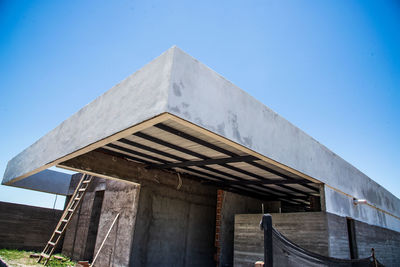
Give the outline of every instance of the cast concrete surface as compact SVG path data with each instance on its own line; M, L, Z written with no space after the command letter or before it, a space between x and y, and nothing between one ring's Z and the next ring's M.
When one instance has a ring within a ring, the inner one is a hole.
M40 251L44 248L44 246L48 241L62 214L62 210L51 209L4 202L0 202L0 249L14 249ZM57 248L57 253L60 251Z
M168 108L169 112L247 147L278 162L297 170L352 196L361 199L366 199L372 204L400 218L400 200L381 186L354 167L270 109L221 76L193 58L176 48L171 79L172 88L168 100ZM351 198L346 196L347 201L341 201L344 195L331 190L326 195L327 211L344 216L350 216L366 222L400 231L400 219L378 211L368 206L354 206Z
M52 162L84 147L134 125L164 113L170 113L211 131L324 183L337 190L325 187L327 211L343 216L350 216L361 221L400 231L400 200L360 171L239 88L178 48L173 47L82 109L9 162L2 183L9 184L50 166ZM380 211L370 206L356 206L351 203L353 197L367 200L373 206L379 207Z
M13 186L21 188L39 191L61 195L67 195L69 186L71 180L71 176L72 175L56 171L49 170L45 170L38 173L32 175L24 179L15 182L11 185Z
M153 61L121 82L73 115L57 127L8 162L2 184L8 184L19 178L31 175L40 168L58 159L95 142L166 111L169 81L173 53L174 49L170 49Z
M318 254L337 258L350 259L350 253L347 233L346 218L325 212L297 212L295 213L271 213L272 217L273 226L291 241L303 248ZM379 227L369 225L361 222L355 221L355 238L357 242L356 250L359 258L365 258L371 256L371 248L375 249L377 259L385 266L400 266L400 233ZM263 233L259 228L259 224L262 214L238 214L235 216L234 253L234 266L254 266L254 262L263 257L263 244L264 238ZM286 266L274 261L274 265L281 266Z

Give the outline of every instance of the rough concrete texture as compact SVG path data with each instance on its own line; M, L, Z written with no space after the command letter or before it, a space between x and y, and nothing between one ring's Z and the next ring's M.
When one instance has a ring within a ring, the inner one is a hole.
M67 229L64 240L63 249L64 254L76 260L86 260L91 262L99 249L116 215L119 213L120 215L101 251L96 261L96 266L128 266L131 249L132 239L135 223L139 190L139 185L118 181L95 178L88 190L78 211L73 218ZM103 190L102 205L96 205L96 195ZM71 183L71 189L75 188L81 176L79 173L74 178ZM100 212L100 217L98 221L94 222L94 212ZM100 210L96 211L96 208Z
M361 204L355 205L352 197L343 194L333 190L325 185L326 211L342 216L346 216L362 221L369 223L367 224L375 225L387 228L396 231L400 231L400 219L371 207L366 204ZM393 206L394 202L389 201L385 198L386 202L385 205ZM375 204L371 200L367 198L368 204ZM373 193L371 190L371 194Z
M301 212L299 213L272 213L272 218L273 226L290 240L302 247L316 253L327 256L349 259L349 249L347 237L347 228L344 232L342 226L346 227L346 222L345 218L323 212ZM263 259L263 231L260 230L259 223L263 214L239 214L235 216L235 243L234 266L254 266L254 262ZM339 241L342 237L346 238L345 242ZM278 267L279 263L274 262Z
M166 111L169 82L172 60L174 49L170 49L138 71L133 74L118 84L70 117L57 127L8 162L2 184L10 183L14 179L36 171L41 167L60 158L95 142Z
M346 259L350 258L346 219L346 218L325 212L302 212L298 213L286 213L272 214L273 224L277 229L295 243L307 249L322 255Z
M204 185L181 174L182 185L178 190L179 179L176 174L163 171L146 169L143 165L97 152L91 152L62 163L62 165L85 171L89 171L115 178L140 183L141 187L139 195L138 211L133 238L133 245L131 253L129 266L151 266L155 264L161 266L206 266L215 265L213 260L214 248L215 215L216 199L216 188Z
M71 178L70 174L49 170L45 170L30 176L22 180L14 182L11 186L16 187L38 191L55 194L62 195L67 195L70 182Z
M176 48L171 79L172 88L168 100L168 111L173 114L245 146L276 161L310 176L355 197L366 199L375 205L400 217L400 200L347 162L261 103L221 76L193 58ZM392 218L381 212L380 217L386 217L387 225L376 222L374 216L376 212L370 208L372 212L359 213L356 219L400 231L400 227L388 222ZM342 203L337 203L335 198L326 197L326 201L331 203L327 211L349 217L353 207L349 207L341 213L336 212Z
M263 201L229 192L225 191L223 195L221 211L221 219L219 241L221 250L219 262L219 266L233 266L234 237L235 215L238 214L242 214L261 213ZM268 202L264 202L264 212L276 212L277 207L273 208Z
M293 169L305 174L357 198L366 199L372 204L400 218L400 200L341 158L280 116L215 72L177 48L173 47L140 70L82 109L9 162L2 183L10 183L14 179L34 172L51 162L90 144L164 112L168 112L229 139ZM354 219L400 231L398 224L399 219L381 212L377 215L384 218L380 221L375 220L376 211L369 207L370 211L360 212ZM337 198L326 195L327 211L345 216L356 214L352 205L341 209L342 202L337 202Z
M343 217L327 212L323 213L326 221L326 226L328 231L329 239L328 241L329 251L328 255L333 257L346 259L350 259L350 249L349 244L348 231L346 217ZM313 245L310 243L310 247ZM312 243L312 238L310 240Z
M290 240L304 248L319 254L333 257L349 259L350 255L346 218L324 212L308 212L304 213L284 213L276 214L272 213L272 218L273 226ZM371 225L355 220L356 243L358 251L358 258L365 258L371 256L371 248L375 249L377 259L385 266L400 266L400 233L380 227ZM259 228L259 223L262 217L262 214L240 214L235 216L235 266L254 266L254 262L263 258L263 233Z
M41 251L48 241L61 216L62 212L61 210L56 210L17 204L4 202L0 202L0 248L32 250L37 251Z
M397 232L375 226L369 225L361 222L355 221L355 228L356 238L358 253L359 257L368 257L371 253L371 248L375 248L375 254L378 260L385 266L391 267L400 266L400 234Z
M96 261L95 265L100 267L113 266L128 266L129 264L132 241L132 237L134 230L138 205L139 185L129 184L124 182L109 180L107 180L103 203L96 242L95 253L98 251L113 221L118 213L120 214Z
M82 201L80 206L72 218L68 226L64 237L63 248L62 253L68 256L75 260L91 260L84 257L87 251L87 247L93 245L87 243L87 240L93 207L93 203L95 198L95 192L105 189L106 179L95 178L92 182L85 195ZM77 174L72 176L70 188L69 190L71 195L75 189L81 178L81 174Z
M159 183L155 182L143 181L141 184L139 208L133 242L133 246L130 266L214 266L215 264L213 257L215 251L214 246L215 214L216 202L216 189L212 187L202 186L197 182L182 178L183 183L182 187L178 190L163 183L167 177L159 176ZM177 177L171 177L177 183Z

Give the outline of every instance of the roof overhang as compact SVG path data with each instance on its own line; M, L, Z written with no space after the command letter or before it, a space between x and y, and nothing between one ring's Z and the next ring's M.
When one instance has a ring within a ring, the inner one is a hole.
M304 178L302 174L294 172L288 168L245 147L169 113L164 113L124 132L123 138L120 134L103 140L101 147L81 151L81 153L87 153L91 151L95 151L143 164L149 169L164 169L186 174L208 183L233 192L243 193L254 197L267 198L289 202L293 204L308 204L311 196L319 196L319 186L312 180ZM60 161L57 166L62 168L71 169L65 162L69 157Z
M44 170L39 172L20 180L13 182L11 186L15 187L32 190L60 195L67 195L69 188L71 179L71 175L69 174L51 170Z
M89 104L14 158L9 162L2 182L9 185L52 166L62 166L63 162L94 150L110 153L146 164L153 168L166 168L190 174L232 188L289 199L305 203L310 195L318 195L318 183L324 183L335 189L365 198L372 189L378 198L387 199L392 203L399 203L398 199L315 140L230 82L177 48L173 47L132 75ZM386 207L400 215L399 206Z

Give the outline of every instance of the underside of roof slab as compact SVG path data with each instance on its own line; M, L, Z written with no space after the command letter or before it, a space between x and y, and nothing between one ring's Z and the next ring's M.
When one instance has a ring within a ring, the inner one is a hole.
M98 148L95 151L143 164L149 169L161 169L189 175L211 185L226 189L230 191L250 195L257 198L280 200L295 204L309 204L311 198L319 195L319 185L307 179L301 177L270 162L265 161L258 157L256 153L248 151L241 146L234 143L229 144L226 139L205 130L201 131L199 127L183 121L173 115L165 116L166 120L153 125ZM58 166L68 168L62 161Z
M302 131L233 84L176 47L172 47L160 56L89 104L14 158L9 162L2 183L10 185L17 181L55 165L96 149L100 149L124 154L146 162L156 168L166 168L165 163L175 170L184 171L211 180L221 180L215 177L224 177L222 183L240 183L240 179L256 183L246 185L247 189L254 188L276 194L294 195L311 194L316 187L313 183L307 184L304 180L324 184L332 193L326 199L328 207L343 216L357 215L360 220L394 228L400 230L400 200L361 172ZM218 146L230 152L225 154L218 150L212 152L210 148L198 147L189 140L168 140L173 134L157 126L167 126L195 137L199 134L205 134L206 138L199 138L210 144L217 141ZM297 184L260 184L261 178L271 180L281 179L255 164L274 169L278 168L280 173L299 180ZM368 200L374 212L362 207L355 213L351 198L363 198ZM145 139L143 133L161 140L188 150L194 148L192 152L175 150L171 153L172 146ZM255 160L227 162L227 158L254 156ZM153 151L134 146L128 142L135 142L150 147ZM380 213L382 220L375 222L370 219ZM202 161L203 166L190 165L195 161ZM351 201L338 201L337 194ZM221 160L215 164L209 164L210 160ZM146 153L147 156L139 156L137 152ZM174 157L169 157L166 153L170 153ZM141 132L142 136L134 135ZM157 157L152 160L149 156Z

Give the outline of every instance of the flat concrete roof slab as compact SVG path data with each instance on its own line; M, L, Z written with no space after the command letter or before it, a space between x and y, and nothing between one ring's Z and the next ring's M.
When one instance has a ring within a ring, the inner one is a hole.
M171 78L172 90L169 95L168 102L168 112L229 139L273 160L320 181L337 190L339 194L345 193L359 199L367 199L371 204L375 205L400 217L400 200L388 191L360 171L288 121L214 71L178 49L174 54L174 66ZM348 214L347 210L354 207L340 207L344 210L341 215ZM326 200L334 202L334 198Z
M69 174L51 170L45 170L30 176L24 179L17 181L12 184L13 187L17 187L27 189L49 193L61 195L67 195L71 179L71 175Z
M166 52L89 104L14 158L8 164L3 180L3 184L9 184L64 161L118 140L135 132L174 117L193 125L194 129L207 131L247 150L265 161L269 161L309 179L313 179L324 183L336 193L351 198L367 199L373 206L383 210L400 221L400 200L350 164L270 109L227 80L206 66L177 48L173 47ZM331 203L326 206L337 214L340 204L332 194L328 194L326 201ZM342 215L347 216L354 207L347 206L339 208ZM364 221L369 221L361 212L358 216Z
M174 49L170 49L160 56L115 86L66 120L60 125L9 161L3 179L3 184L8 184L55 165L57 160L118 132L149 119L166 111L167 100L173 53Z

